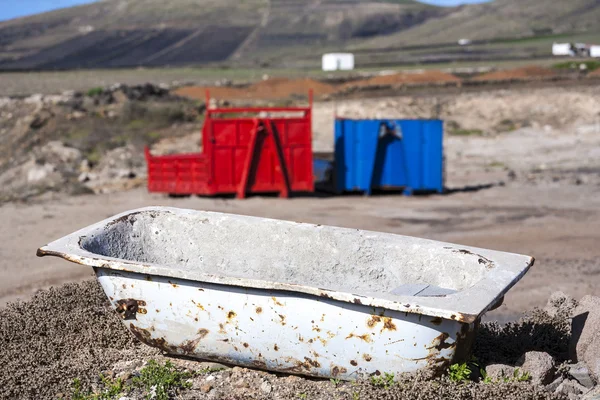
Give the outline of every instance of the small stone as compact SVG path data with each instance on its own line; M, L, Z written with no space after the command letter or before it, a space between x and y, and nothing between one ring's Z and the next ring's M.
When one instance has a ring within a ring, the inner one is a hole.
M234 387L239 388L247 388L250 386L247 381L244 380L244 379L240 379L234 383Z
M208 383L208 381L212 381L216 379L216 377L211 375L212 376L209 376L205 379Z
M581 393L587 392L587 389L574 380L566 380L559 385L555 392L555 393L567 395L571 394L578 395L583 394Z
M209 393L212 389L213 388L212 385L208 384L205 384L201 386L200 389L203 393Z
M560 376L551 383L546 386L546 390L550 392L555 392L562 382L564 382L564 377Z
M600 346L600 297L590 296L585 296L580 301L573 314L572 323L572 334L571 341L569 345L569 357L576 362L585 361L586 365L590 372L596 380L600 380L600 349L594 348Z
M594 383L591 377L588 369L584 363L580 363L573 365L569 366L569 375L574 378L582 385L587 388L591 388L594 387Z
M193 369L202 371L203 370L218 371L230 369L232 368L226 365L214 362L200 362L195 364Z
M507 365L499 364L488 365L485 369L486 375L494 381L500 381L504 378L512 378L514 375L515 368Z
M597 387L584 394L581 400L600 400L600 386Z
M519 369L530 374L532 379L532 383L540 385L545 385L551 383L554 377L554 360L548 353L531 351L526 353L519 359L518 364Z
M263 382L260 387L260 389L263 393L267 394L271 393L272 389L272 385L267 381L263 381Z
M64 398L64 394L62 393L57 393L56 395L57 396L55 397L59 399Z

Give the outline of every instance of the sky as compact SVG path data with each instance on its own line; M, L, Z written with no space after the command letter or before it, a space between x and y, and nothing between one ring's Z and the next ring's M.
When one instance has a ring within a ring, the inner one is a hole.
M59 8L70 7L76 5L84 4L93 2L96 0L0 0L0 21L43 12ZM459 4L484 2L488 0L419 0L419 1L442 6L451 6Z

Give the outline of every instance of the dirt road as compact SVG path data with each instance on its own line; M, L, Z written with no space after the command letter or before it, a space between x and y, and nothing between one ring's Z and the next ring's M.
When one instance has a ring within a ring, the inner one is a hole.
M543 305L552 291L561 290L579 299L586 294L600 295L600 166L600 129L595 125L579 125L560 130L526 128L493 137L451 136L446 139L447 170L449 193L444 195L405 197L398 195L324 197L299 197L287 201L268 197L256 197L245 200L199 198L195 197L174 199L159 195L151 195L140 189L108 195L63 196L49 197L29 204L9 203L0 207L0 217L4 228L0 232L0 274L4 277L0 283L0 303L28 297L40 288L85 278L91 275L91 269L52 258L35 258L36 248L63 235L124 210L151 205L164 205L277 218L390 232L532 255L538 259L533 269L508 295L503 306L487 318L510 319L524 310Z

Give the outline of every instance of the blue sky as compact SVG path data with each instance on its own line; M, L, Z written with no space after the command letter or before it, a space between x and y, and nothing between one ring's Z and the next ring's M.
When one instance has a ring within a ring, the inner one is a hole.
M76 5L90 3L95 0L0 0L0 20L5 20L27 15L29 15L60 8L68 7ZM427 3L445 6L450 6L465 3L476 3L485 1L487 0L419 0Z

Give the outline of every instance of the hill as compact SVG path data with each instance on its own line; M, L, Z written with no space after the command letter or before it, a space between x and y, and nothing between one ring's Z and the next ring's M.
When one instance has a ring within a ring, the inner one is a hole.
M564 1L542 0L495 0L489 3L469 5L456 8L451 13L440 18L431 18L421 24L399 34L388 35L383 38L379 37L376 41L365 41L361 46L365 48L384 48L391 45L425 44L436 43L454 42L462 38L468 38L474 40L487 40L550 35L560 35L585 32L596 32L600 30L596 24L600 16L600 1L594 0L574 0Z
M358 65L362 67L466 60L481 61L528 59L549 56L550 45L554 40L569 41L600 42L600 28L595 27L600 15L600 0L495 0L489 3L447 8L436 7L409 0L104 0L95 3L0 23L0 70L152 67L191 65L214 63L248 67L264 66L279 67L317 67L321 52L347 50L356 52ZM474 41L472 46L464 47L456 45L459 38L468 38Z
M245 63L259 63L272 58L276 60L287 51L295 52L299 49L304 52L325 48L339 48L350 42L402 31L434 17L440 17L450 11L408 0L169 0L105 0L100 2L0 23L0 69L53 69L180 65L225 61L230 59Z

